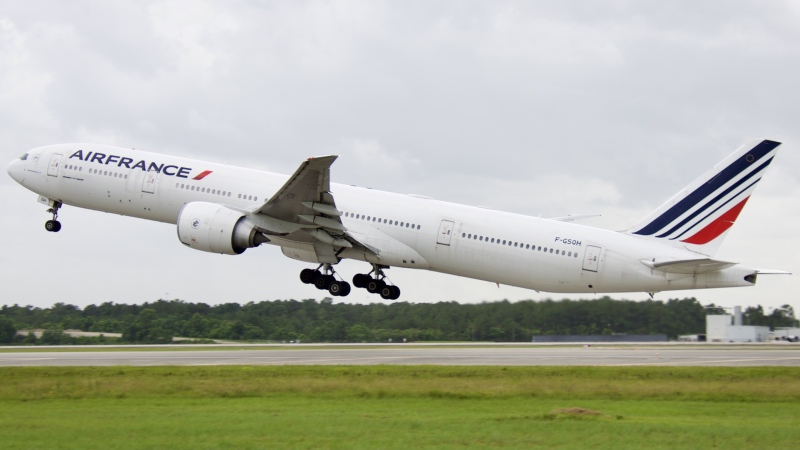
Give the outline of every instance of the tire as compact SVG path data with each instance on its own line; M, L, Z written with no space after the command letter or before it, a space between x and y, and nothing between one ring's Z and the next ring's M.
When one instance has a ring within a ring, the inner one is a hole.
M333 281L335 282L330 283L329 287L328 288L329 293L333 296L339 296L341 292L342 288L342 287L339 282Z
M54 220L50 220L46 221L45 226L46 231L51 232L57 232L59 227L58 226L58 222Z
M354 275L353 280L353 286L357 288L365 288L368 282L369 282L369 278L366 274L358 274Z
M318 270L310 269L303 269L300 273L300 280L305 284L313 284L317 278L321 275Z
M338 294L342 297L346 297L351 291L351 286L349 283L342 281L344 282L340 282L344 285L340 294Z
M315 279L314 284L317 289L322 290L327 290L330 286L330 285L334 280L331 275L320 275Z
M366 287L367 291L374 294L376 293L380 293L382 289L387 286L383 280L372 279L367 283Z
M395 300L399 298L400 294L400 289L396 286L390 285L392 286L386 286L381 290L380 294L383 299L388 300Z

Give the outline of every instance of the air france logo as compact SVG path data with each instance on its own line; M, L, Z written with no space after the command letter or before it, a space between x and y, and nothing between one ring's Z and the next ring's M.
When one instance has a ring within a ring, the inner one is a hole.
M197 229L200 227L201 221L197 218L196 218L192 220L191 224L192 228Z
M88 152L85 156L82 150L78 150L69 157L70 159L75 158L86 162L95 163L106 165L112 165L129 169L139 169L145 172L154 171L169 176L173 176L181 178L188 178L193 168L181 167L174 165L159 164L155 162L150 162L143 160L136 161L132 158L125 157L121 157L117 155L107 155L103 153ZM207 169L192 179L201 180L213 172Z

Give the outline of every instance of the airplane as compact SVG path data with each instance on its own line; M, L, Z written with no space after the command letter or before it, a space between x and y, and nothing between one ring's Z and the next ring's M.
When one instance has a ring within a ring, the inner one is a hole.
M280 247L286 257L316 265L300 271L300 280L334 296L347 296L352 288L333 268L345 258L369 263L370 272L354 274L351 285L391 301L400 298L400 288L389 281L385 271L392 267L427 270L545 292L573 293L655 292L678 290L754 286L759 274L788 274L782 271L753 269L713 257L775 155L780 142L759 139L741 147L626 231L613 231L574 223L587 216L541 218L440 201L424 196L393 193L331 182L331 166L337 155L307 158L291 176L191 159L97 144L59 144L32 149L8 165L7 173L22 186L38 194L38 202L48 207L47 231L59 232L58 212L65 205L174 224L181 243L195 250L232 255L266 244Z

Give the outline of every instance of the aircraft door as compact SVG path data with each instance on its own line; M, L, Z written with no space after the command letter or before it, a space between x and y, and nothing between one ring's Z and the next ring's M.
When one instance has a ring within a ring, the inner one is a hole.
M593 272L598 272L599 266L599 260L601 251L600 247L589 245L587 247L583 263L583 270Z
M158 173L160 173L154 170L149 170L151 171L146 172L143 180L142 191L144 193L154 193L155 189L155 185Z
M442 220L439 230L437 240L437 244L449 246L451 241L452 235L454 228L454 222L449 220Z
M47 172L47 176L57 177L59 170L60 162L62 158L62 154L53 154L50 160Z

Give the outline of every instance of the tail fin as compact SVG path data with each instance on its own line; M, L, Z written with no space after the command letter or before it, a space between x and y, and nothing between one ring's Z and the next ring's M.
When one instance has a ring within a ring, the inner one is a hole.
M673 245L693 250L710 256L714 255L760 180L766 168L772 161L780 143L769 140L752 142L740 148L690 184L630 229L626 233L664 241Z

